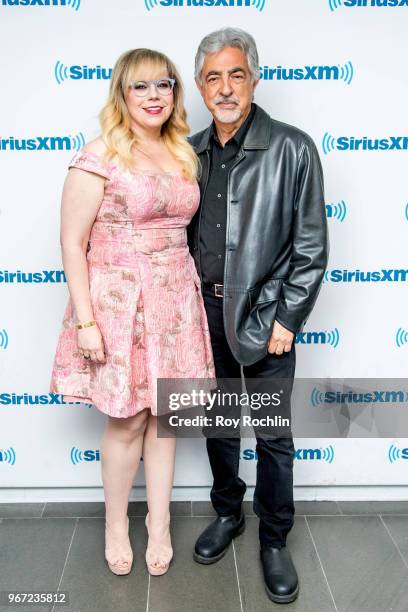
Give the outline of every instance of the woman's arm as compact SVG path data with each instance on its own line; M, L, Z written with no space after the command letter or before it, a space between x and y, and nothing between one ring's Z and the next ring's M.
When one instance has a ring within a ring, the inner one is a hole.
M66 178L63 189L61 211L61 221L60 240L63 265L70 294L78 322L85 322L94 318L90 294L88 267L86 256L89 235L97 213L103 199L105 178L96 174L76 168L71 168ZM100 331L97 326L77 330L78 346L85 354L89 354L92 360L99 361L105 361L103 341Z

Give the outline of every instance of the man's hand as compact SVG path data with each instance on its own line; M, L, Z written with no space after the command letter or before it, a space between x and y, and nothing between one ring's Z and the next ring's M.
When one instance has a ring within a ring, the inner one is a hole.
M275 319L272 330L272 334L269 341L268 350L269 353L275 353L280 356L284 351L289 352L291 348L294 337L294 333L288 330L278 322Z

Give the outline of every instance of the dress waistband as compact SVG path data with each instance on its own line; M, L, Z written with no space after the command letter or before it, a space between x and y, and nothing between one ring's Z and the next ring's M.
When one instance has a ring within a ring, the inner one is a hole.
M143 250L161 250L167 248L181 247L187 245L187 236L186 227L166 228L139 228L131 226L127 228L114 226L98 225L94 224L91 231L89 240L90 244L95 243L103 243L107 244L112 243L118 243L122 245L126 248L135 248Z
M87 256L87 261L100 265L115 265L134 266L144 258L148 257L150 261L165 262L171 259L185 259L189 253L187 242L187 233L185 227L175 228L159 228L139 229L135 228L131 231L123 231L117 227L109 231L106 226L98 227L94 225L90 234Z

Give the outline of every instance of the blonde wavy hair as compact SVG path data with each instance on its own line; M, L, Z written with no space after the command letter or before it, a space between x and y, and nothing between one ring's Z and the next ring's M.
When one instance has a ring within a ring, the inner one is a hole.
M181 164L184 177L191 181L197 178L199 173L199 160L186 138L190 131L186 120L187 116L184 106L184 91L180 76L174 64L166 55L154 50L143 48L137 48L123 53L116 62L111 75L109 94L106 103L98 115L102 131L102 137L107 149L104 155L107 161L116 156L126 168L131 169L134 164L134 158L132 154L133 146L138 145L138 139L131 128L131 120L125 100L125 95L131 82L139 78L143 79L151 73L163 72L168 76L177 80L173 89L174 107L171 116L163 125L161 131L162 137L169 150Z

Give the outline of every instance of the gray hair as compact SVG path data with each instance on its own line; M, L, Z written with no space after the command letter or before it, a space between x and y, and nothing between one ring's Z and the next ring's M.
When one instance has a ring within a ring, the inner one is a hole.
M195 58L195 78L201 83L201 74L206 54L218 52L228 47L235 47L241 49L246 56L253 81L260 79L260 72L258 54L256 44L254 38L250 34L239 28L226 27L216 31L212 32L203 38L198 48Z

